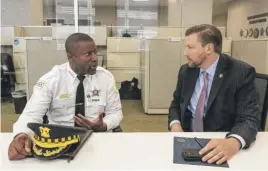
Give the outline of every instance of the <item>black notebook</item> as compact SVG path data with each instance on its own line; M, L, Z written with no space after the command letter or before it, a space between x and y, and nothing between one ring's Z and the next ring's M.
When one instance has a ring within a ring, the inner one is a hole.
M174 137L173 155L173 163L178 164L198 165L207 166L224 167L229 167L228 163L226 162L220 165L215 164L217 163L210 164L206 162L198 161L185 161L182 155L182 151L184 148L197 149L201 149L199 145L195 140L194 138L178 137ZM210 140L211 139L206 139L198 138L200 144L204 147Z

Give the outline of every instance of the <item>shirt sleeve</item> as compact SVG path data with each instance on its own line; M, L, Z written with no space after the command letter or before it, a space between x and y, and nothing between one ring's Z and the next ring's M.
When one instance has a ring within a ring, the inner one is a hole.
M27 123L32 122L39 123L43 123L43 117L46 113L50 105L52 98L52 91L53 77L51 73L48 73L39 79L35 86L33 88L33 93L31 97L27 103L22 113L18 119L13 126L13 132L15 136L19 133L25 133L29 135L29 136L33 136L33 132L27 127Z
M227 136L228 138L231 137L235 138L240 142L241 146L240 150L241 149L243 149L245 147L246 143L244 139L240 136L236 134L232 134Z
M122 109L119 93L116 87L114 78L112 75L112 79L110 81L107 92L106 102L105 115L104 119L103 119L107 126L107 131L108 131L115 128L119 125L123 118Z

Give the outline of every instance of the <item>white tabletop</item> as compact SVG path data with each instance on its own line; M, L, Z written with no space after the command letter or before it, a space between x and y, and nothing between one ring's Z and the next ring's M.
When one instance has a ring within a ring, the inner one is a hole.
M266 133L260 132L257 137L257 141L248 150L242 150L234 157L229 162L230 168L225 168L206 166L182 165L173 163L173 136L208 138L224 138L226 133L172 133L168 132L166 133L95 133L90 137L85 145L73 160L69 163L65 160L42 161L34 158L30 158L17 161L8 161L8 146L12 139L12 134L4 133L0 134L1 138L1 157L0 170L80 170L186 170L190 171L195 170L211 170L215 171L220 170L237 170L241 171L248 170L268 170L268 132Z

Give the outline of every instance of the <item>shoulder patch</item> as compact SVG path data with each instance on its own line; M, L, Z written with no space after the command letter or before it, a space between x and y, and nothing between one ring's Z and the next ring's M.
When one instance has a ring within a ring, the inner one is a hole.
M98 66L97 69L97 71L105 73L108 77L109 79L110 77L109 84L110 86L112 82L113 85L113 89L117 94L119 92L117 88L115 79L112 73L108 70L102 67Z
M37 88L41 89L45 86L45 82L44 81L40 81L36 83L35 86Z
M115 79L113 79L113 88L116 93L118 93L118 90L116 84Z
M110 77L113 78L113 76L111 72L106 69L102 67L98 66L97 69L97 71L102 72L106 74Z

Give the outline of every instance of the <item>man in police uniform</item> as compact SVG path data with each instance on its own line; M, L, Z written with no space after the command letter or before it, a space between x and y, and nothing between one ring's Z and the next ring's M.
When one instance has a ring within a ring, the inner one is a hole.
M55 66L52 70L40 78L36 85L34 87L34 91L23 112L13 127L13 131L16 136L10 145L8 155L10 160L25 158L30 152L31 144L31 137L33 136L33 132L27 127L27 123L31 122L42 123L44 114L48 115L49 124L56 124L70 126L80 126L93 129L95 131L101 132L110 131L118 126L123 118L119 94L116 88L113 75L108 71L103 68L98 66L98 62L96 52L96 46L94 40L88 35L81 33L74 33L67 38L65 45L66 53L67 51L68 62L64 64Z

